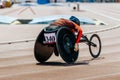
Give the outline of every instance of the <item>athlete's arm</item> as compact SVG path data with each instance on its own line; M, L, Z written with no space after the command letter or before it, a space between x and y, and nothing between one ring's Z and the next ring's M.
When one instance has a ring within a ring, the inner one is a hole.
M74 23L76 31L77 32L78 32L77 38L75 43L74 50L75 51L77 52L79 49L79 44L77 43L79 43L82 36L82 28L78 25Z
M76 43L78 44L79 43L82 36L82 29L79 25L75 24L75 29L77 29L78 35L77 36Z

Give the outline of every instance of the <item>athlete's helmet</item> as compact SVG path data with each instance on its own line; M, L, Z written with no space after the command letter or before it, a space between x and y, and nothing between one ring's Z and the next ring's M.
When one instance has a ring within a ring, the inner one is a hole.
M68 19L74 22L79 25L80 25L80 22L78 18L74 16L72 16Z

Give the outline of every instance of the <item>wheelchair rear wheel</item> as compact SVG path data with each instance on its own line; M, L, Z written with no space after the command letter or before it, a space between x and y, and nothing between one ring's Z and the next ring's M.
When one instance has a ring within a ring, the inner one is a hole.
M63 27L59 29L57 33L57 42L56 43L57 49L60 54L60 55L65 62L69 64L73 63L77 60L79 52L78 54L78 50L77 52L74 51L75 39L76 41L74 33L67 28Z
M53 53L54 47L47 45L43 44L44 37L43 33L44 33L43 29L40 34L39 34L35 43L34 50L34 54L35 58L38 62L42 63L46 61L50 58Z

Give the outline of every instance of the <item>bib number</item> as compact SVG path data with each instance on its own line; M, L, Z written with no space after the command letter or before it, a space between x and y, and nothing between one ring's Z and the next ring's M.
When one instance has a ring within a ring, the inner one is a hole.
M51 44L56 43L56 37L55 33L44 33L45 40L44 43L47 44Z

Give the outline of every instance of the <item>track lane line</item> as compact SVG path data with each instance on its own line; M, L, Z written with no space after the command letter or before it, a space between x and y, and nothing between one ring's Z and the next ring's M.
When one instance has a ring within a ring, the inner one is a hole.
M93 79L105 77L113 76L118 75L120 75L120 72L116 73L114 73L108 74L104 75L106 74L100 75L96 76L98 75L85 78L77 79L75 80L87 80L91 79L89 80Z
M91 10L92 9L88 9L85 7L82 8L88 11L102 16L112 19L116 21L120 21L120 19L109 16L99 12Z

